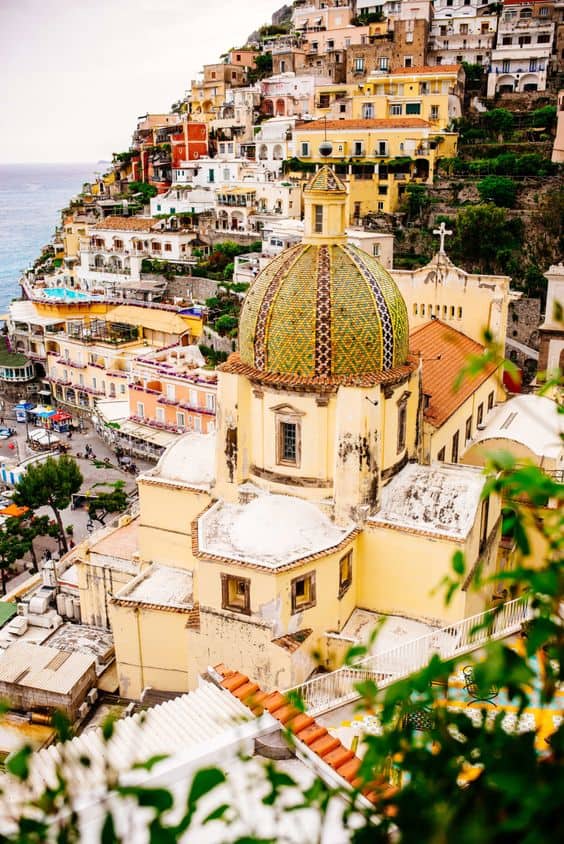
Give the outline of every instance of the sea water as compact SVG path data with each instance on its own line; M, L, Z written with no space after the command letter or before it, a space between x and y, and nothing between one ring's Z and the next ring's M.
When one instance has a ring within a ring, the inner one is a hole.
M0 164L0 313L4 314L11 299L20 295L19 279L23 271L30 267L40 254L41 247L49 242L55 229L60 223L60 210L68 205L70 199L80 191L84 182L92 179L94 172L104 170L104 164L81 163L63 164Z

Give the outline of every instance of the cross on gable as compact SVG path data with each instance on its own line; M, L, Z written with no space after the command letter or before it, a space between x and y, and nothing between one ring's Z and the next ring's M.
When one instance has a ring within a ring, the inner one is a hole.
M447 229L444 221L441 221L439 228L433 230L433 234L439 236L440 238L439 253L444 254L446 249L444 247L445 243L445 237L453 234L452 230Z

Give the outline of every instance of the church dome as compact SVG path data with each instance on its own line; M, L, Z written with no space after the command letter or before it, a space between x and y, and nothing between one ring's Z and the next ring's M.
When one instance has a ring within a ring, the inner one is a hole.
M337 238L327 238L325 242L304 242L283 251L257 276L247 294L240 318L240 355L242 363L264 373L290 374L304 378L343 381L352 376L363 376L386 372L406 364L408 354L408 317L405 302L393 278L375 257Z

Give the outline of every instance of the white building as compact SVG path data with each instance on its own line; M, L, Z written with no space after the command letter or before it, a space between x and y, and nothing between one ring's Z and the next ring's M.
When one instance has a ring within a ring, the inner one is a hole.
M451 64L465 62L489 67L497 29L497 15L488 14L490 6L483 0L435 0L433 21L431 25L429 45L429 64Z
M234 231L242 233L260 233L268 220L272 217L300 219L301 213L301 188L294 183L268 180L264 178L257 180L245 180L235 185L224 185L216 190L216 229L223 231Z
M180 183L172 186L166 193L157 195L151 199L151 216L169 214L195 213L197 214L212 210L215 206L215 198L213 186L195 187L189 184Z
M246 158L236 157L221 154L215 158L203 157L195 161L180 162L179 167L173 170L173 181L175 186L188 185L195 187L215 189L218 184L240 182L246 177L254 177L257 171L256 166ZM159 197L155 197L151 205L151 213L156 213L152 210L158 203Z
M503 13L498 25L497 46L492 52L491 66L487 86L487 96L491 98L500 93L521 93L531 91L542 91L546 90L547 74L554 39L555 25L552 19L552 7L538 2L525 3L513 2L504 2Z
M255 154L257 163L274 173L280 173L283 160L289 158L289 148L294 127L296 123L296 117L279 117L263 122L255 136Z
M163 220L156 220L150 217L113 217L109 216L90 228L90 237L81 239L79 251L80 261L76 273L79 283L88 290L103 293L121 286L127 286L140 279L141 265L144 258L181 262L189 261L192 251L191 242L197 238L197 230L185 227L174 217Z

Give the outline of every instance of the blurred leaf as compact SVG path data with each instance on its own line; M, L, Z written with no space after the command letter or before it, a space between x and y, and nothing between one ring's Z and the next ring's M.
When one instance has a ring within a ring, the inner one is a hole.
M21 780L26 780L29 776L29 761L32 754L32 749L29 745L25 745L8 757L6 761L6 767L7 771L16 777Z

